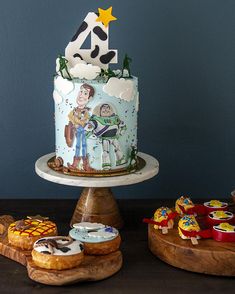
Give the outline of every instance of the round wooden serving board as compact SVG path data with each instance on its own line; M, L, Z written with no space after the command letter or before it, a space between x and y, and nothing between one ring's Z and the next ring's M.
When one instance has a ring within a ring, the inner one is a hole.
M13 260L27 267L28 272L28 276L34 281L49 285L56 285L58 286L86 281L96 281L104 279L109 277L113 275L121 269L122 263L122 255L121 251L117 251L110 254L97 256L86 255L83 261L79 266L72 269L59 271L55 270L48 270L37 267L32 260L31 251L22 250L9 244L7 236L7 231L9 224L15 220L10 216L0 216L0 223L4 229L0 234L0 254Z
M152 253L165 262L175 267L190 271L207 274L223 276L235 276L235 244L227 242L219 242L209 239L202 239L198 240L199 245L192 245L191 240L184 240L180 238L176 224L173 229L168 230L168 234L164 235L160 230L155 230L154 225L150 224L148 226L148 239L149 247Z

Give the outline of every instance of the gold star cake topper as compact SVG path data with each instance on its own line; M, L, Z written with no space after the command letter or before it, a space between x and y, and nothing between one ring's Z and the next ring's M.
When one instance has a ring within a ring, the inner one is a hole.
M112 6L108 8L109 9L104 10L100 8L98 8L99 15L97 19L96 18L96 22L102 22L106 28L109 24L109 22L116 20L118 19L112 15Z

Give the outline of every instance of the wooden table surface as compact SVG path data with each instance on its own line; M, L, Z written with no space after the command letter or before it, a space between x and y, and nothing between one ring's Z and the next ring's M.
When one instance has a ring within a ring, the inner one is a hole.
M148 250L147 239L147 225L142 223L142 217L150 217L155 209L162 205L174 206L174 201L146 200L120 200L118 202L125 224L124 228L120 232L123 240L121 249L123 253L124 263L120 272L113 276L105 280L97 282L89 282L62 287L55 287L39 284L33 281L28 278L26 268L19 264L0 255L0 293L41 293L83 293L87 294L92 293L109 293L113 294L118 293L142 293L146 294L151 293L210 293L234 293L235 285L235 279L227 277L219 277L193 273L178 269L166 264L157 258ZM0 215L6 214L10 214L18 220L28 215L40 214L48 216L57 223L60 234L67 234L69 229L69 224L76 202L75 200L0 200Z

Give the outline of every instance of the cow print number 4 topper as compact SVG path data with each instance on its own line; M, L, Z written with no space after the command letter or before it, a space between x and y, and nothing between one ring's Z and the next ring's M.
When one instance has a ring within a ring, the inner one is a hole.
M110 21L117 20L112 14L112 7L105 10L99 8L99 13L89 12L70 42L67 46L65 50L65 56L69 63L70 67L74 67L75 65L79 63L83 60L94 65L96 65L104 69L108 69L108 65L111 63L117 63L117 50L109 49L109 27L108 25ZM82 45L86 39L90 34L91 40L91 49L81 49Z

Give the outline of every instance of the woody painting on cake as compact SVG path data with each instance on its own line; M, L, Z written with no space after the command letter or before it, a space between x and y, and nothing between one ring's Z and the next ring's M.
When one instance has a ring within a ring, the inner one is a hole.
M77 106L68 114L69 122L65 127L65 139L68 146L72 147L75 138L76 136L76 141L75 154L73 158L73 163L68 163L68 167L72 169L80 169L79 166L82 161L83 170L88 171L92 171L92 168L90 166L87 151L86 133L85 128L90 118L89 109L86 105L89 101L94 95L94 88L90 85L85 83L81 85L80 90L76 99Z

